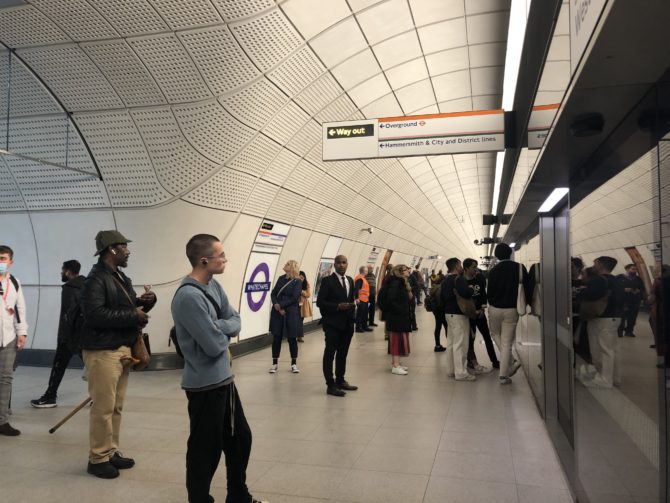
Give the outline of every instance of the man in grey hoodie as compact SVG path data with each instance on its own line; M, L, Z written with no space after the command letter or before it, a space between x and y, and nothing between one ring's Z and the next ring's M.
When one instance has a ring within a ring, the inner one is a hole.
M246 484L246 471L251 451L252 437L234 382L229 351L230 339L239 332L241 325L239 313L231 306L221 285L213 279L213 274L223 274L227 262L223 245L217 237L206 234L199 234L192 237L186 245L186 254L193 268L191 273L182 282L173 299L171 307L177 337L185 362L181 385L186 392L190 422L190 435L187 443L186 466L186 486L190 503L207 503L215 501L209 492L212 479L220 461L221 451L225 455L227 475L227 503L262 503L251 497Z

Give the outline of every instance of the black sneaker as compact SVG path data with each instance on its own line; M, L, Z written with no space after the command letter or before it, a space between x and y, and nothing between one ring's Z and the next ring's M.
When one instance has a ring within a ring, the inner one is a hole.
M12 427L9 423L5 423L5 424L0 425L0 435L11 436L16 436L20 435L20 431L19 430Z
M53 408L57 406L56 399L55 397L48 397L47 395L43 395L41 398L32 400L30 402L31 406L37 408Z
M110 479L116 478L120 475L118 469L109 462L106 462L95 464L88 462L87 472L99 478Z
M117 450L110 459L110 464L117 469L127 469L131 468L135 465L135 461L131 458L127 458L122 456L122 454Z
M347 394L335 385L328 385L327 388L327 394L340 397L343 397Z
M442 352L446 351L446 347L442 346L443 345L439 345L434 347L434 352Z

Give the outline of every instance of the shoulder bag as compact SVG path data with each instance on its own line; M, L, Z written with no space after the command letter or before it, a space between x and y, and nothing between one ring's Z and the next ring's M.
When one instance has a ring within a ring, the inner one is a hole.
M525 289L523 283L523 268L522 264L519 264L519 279L518 283L517 304L517 312L519 316L523 316L527 314L527 305L526 300Z
M145 343L145 336L148 344L148 334L143 334L140 328L136 339L131 348L131 359L134 370L142 370L148 368L150 361L150 354ZM135 305L123 284L115 277L113 277L114 281L119 285L132 306L136 306Z
M467 317L473 319L477 317L477 311L474 300L471 298L466 298L462 296L454 289L453 291L456 297L458 306L462 313Z

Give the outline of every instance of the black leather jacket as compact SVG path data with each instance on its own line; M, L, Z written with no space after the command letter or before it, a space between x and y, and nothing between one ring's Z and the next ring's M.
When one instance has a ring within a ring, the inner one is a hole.
M137 298L130 279L119 270L117 274L100 259L94 266L86 278L81 296L81 305L85 321L82 331L82 347L87 350L116 349L122 346L132 346L136 339L141 328L139 317L136 311L136 307L142 306L145 312L150 310L155 304L155 300L148 302L144 302ZM123 284L128 296L123 291L120 285L115 281L114 277Z

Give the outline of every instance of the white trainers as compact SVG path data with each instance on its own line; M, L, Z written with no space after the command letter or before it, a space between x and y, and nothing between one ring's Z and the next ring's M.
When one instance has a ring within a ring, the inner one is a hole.
M475 381L476 379L475 375L469 374L469 372L466 376L460 377L456 377L455 380L460 381Z
M273 364L270 368L268 372L272 374L276 373L278 368L278 364Z
M396 367L392 367L391 372L392 374L399 375L407 375L408 373L409 372L402 367L403 366L400 366Z
M500 384L503 385L510 384L512 383L512 379L506 376L500 376L498 379Z
M599 374L597 374L591 379L582 381L582 383L585 387L596 388L600 388L607 389L612 388L612 384L610 383Z
M296 364L292 364L290 368L291 372L295 374L300 373L300 371L297 366Z
M486 373L491 372L492 369L488 367L483 366L479 364L478 364L473 367L468 367L468 371L472 371L473 374L477 375Z
M511 367L510 371L509 372L509 376L507 377L511 377L514 376L521 366L521 362L517 360L515 360Z

